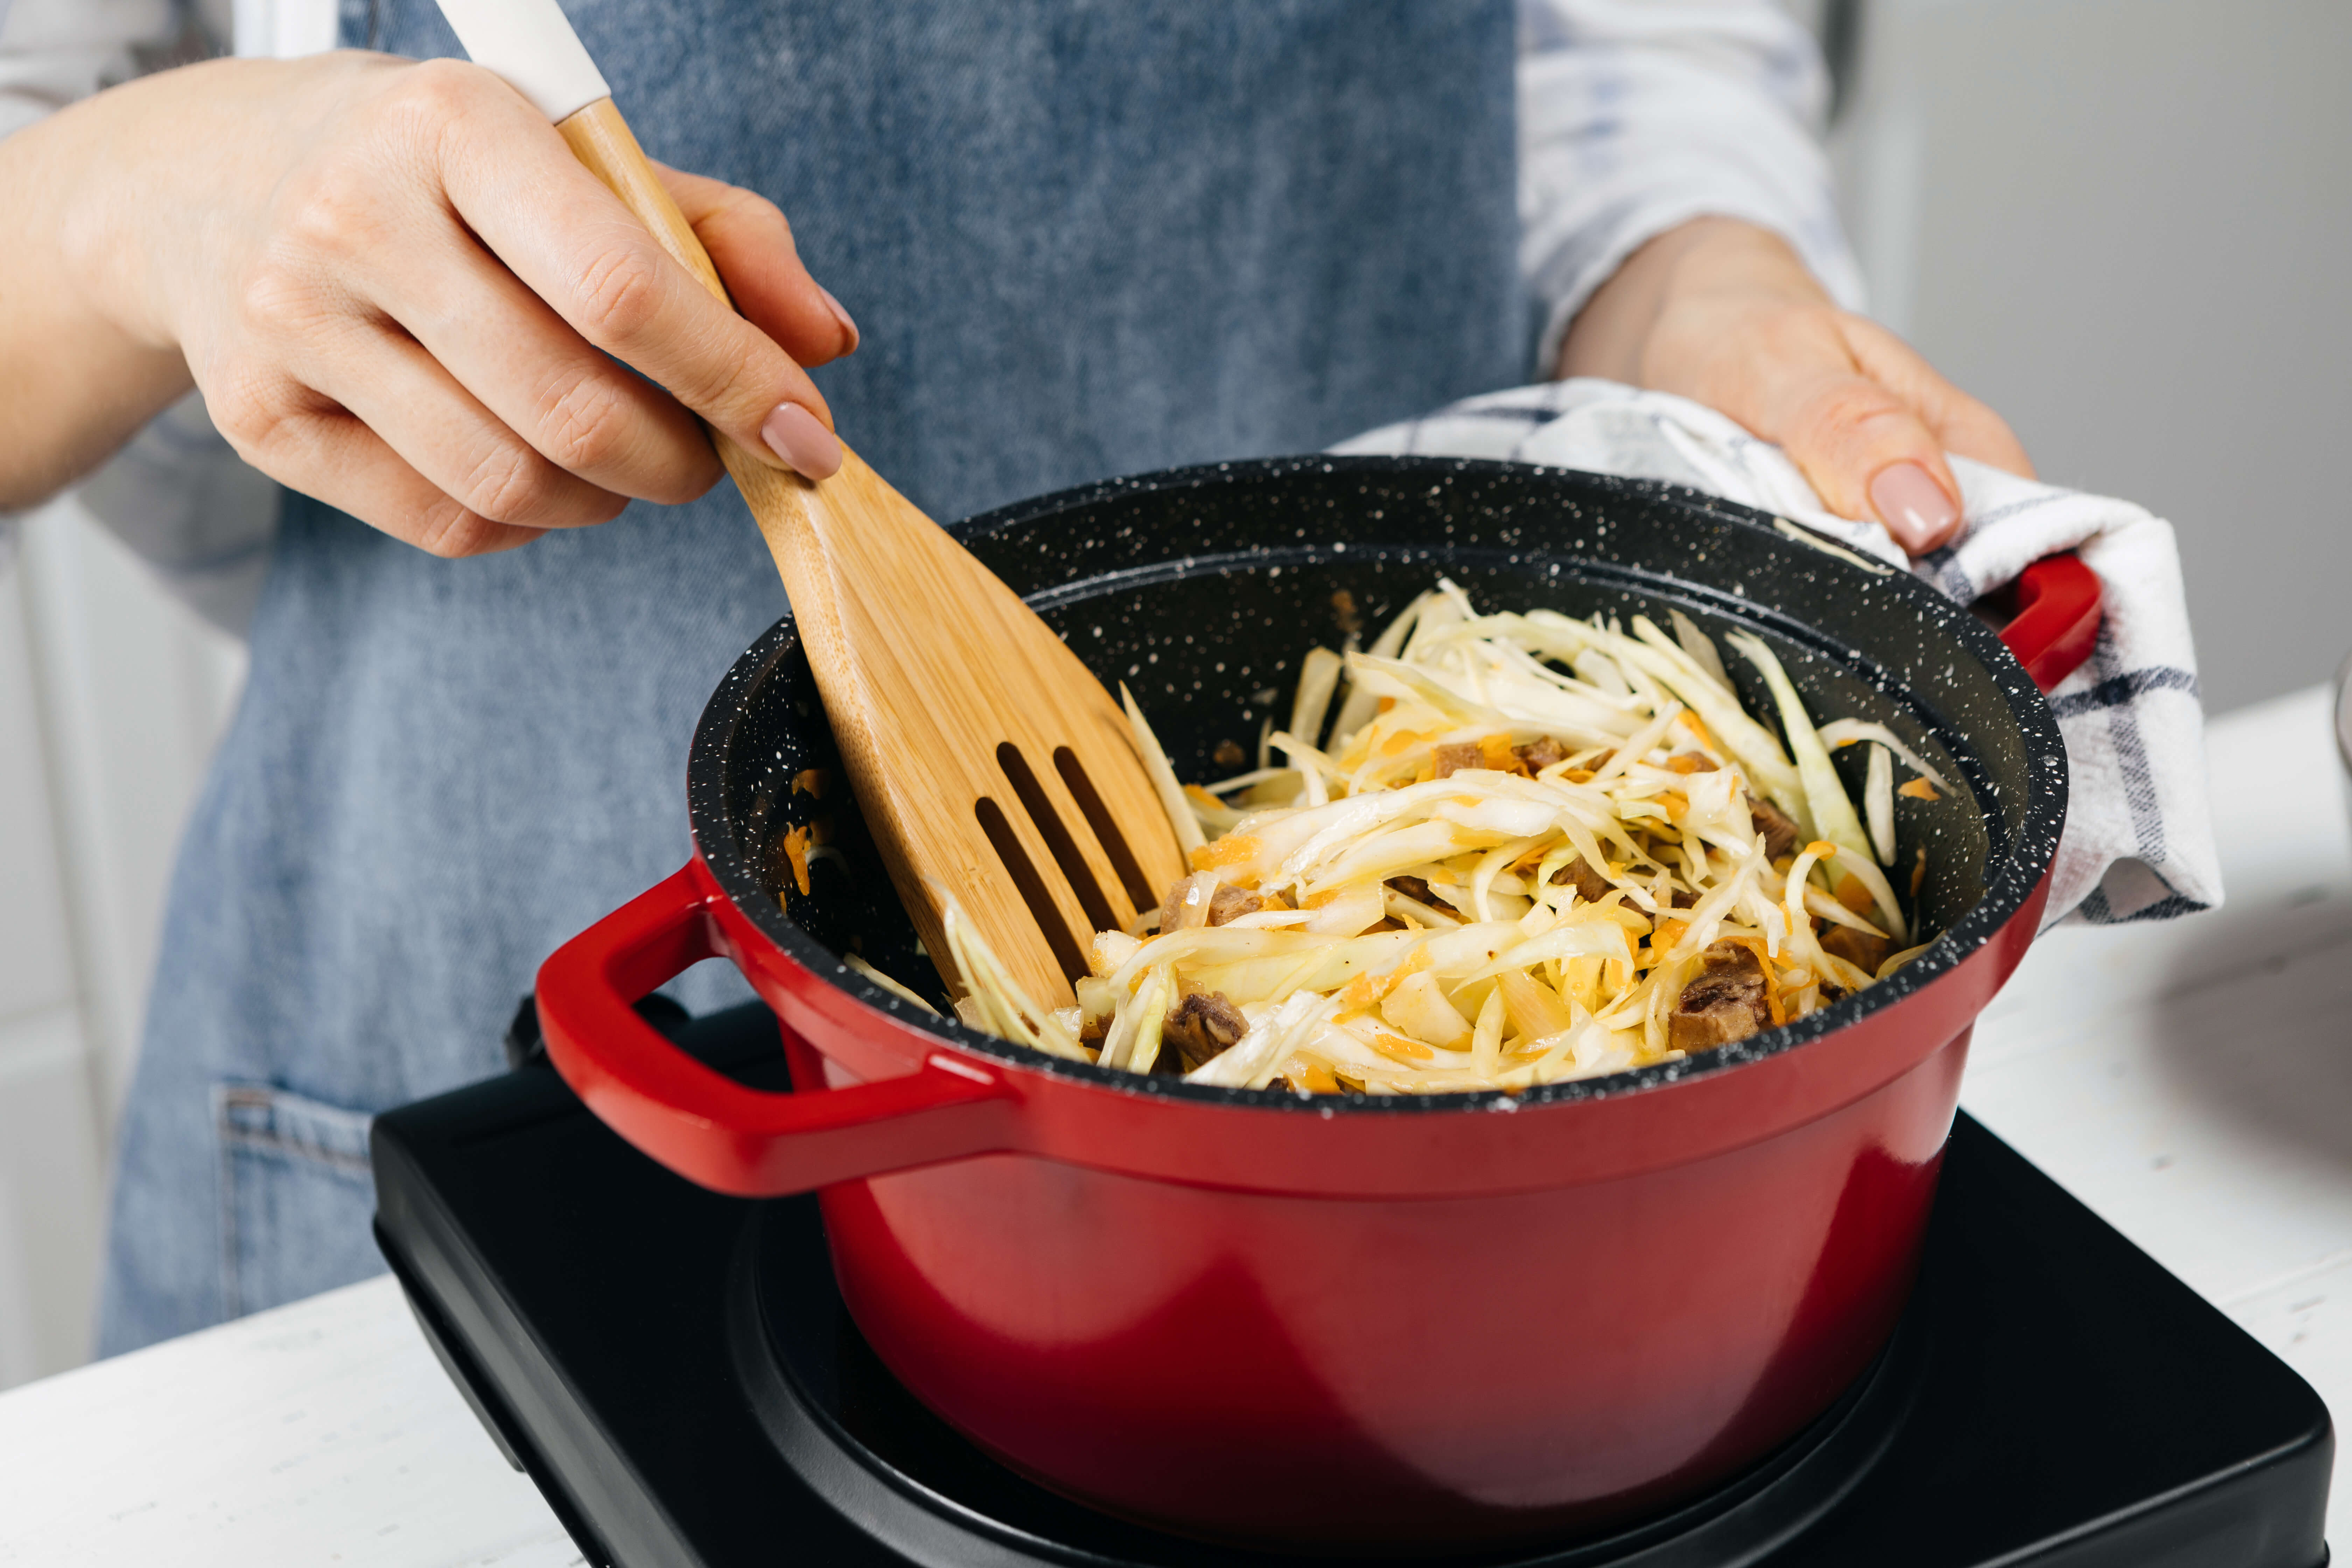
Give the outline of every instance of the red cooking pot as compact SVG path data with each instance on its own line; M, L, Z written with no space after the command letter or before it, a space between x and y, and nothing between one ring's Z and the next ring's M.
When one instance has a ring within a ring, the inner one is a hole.
M835 957L851 948L921 992L940 989L855 818L811 675L788 618L737 662L700 721L688 774L696 859L551 956L537 986L550 1056L587 1105L642 1151L706 1186L754 1196L817 1190L843 1299L874 1350L912 1393L1004 1464L1058 1492L1134 1520L1211 1538L1381 1552L1566 1535L1666 1506L1756 1462L1825 1411L1886 1342L1909 1288L1973 1024L2035 932L2066 803L2065 752L2042 693L1989 628L1913 578L1824 553L1746 510L1654 484L1453 459L1312 459L1226 465L1111 483L997 511L957 531L1107 679L1129 682L1186 777L1215 776L1209 752L1286 708L1300 654L1378 624L1444 573L1484 606L1686 615L1770 641L1817 714L1882 721L1960 786L1934 803L1898 797L1899 883L1924 846L1916 915L1936 943L1894 978L1792 1025L1688 1060L1509 1095L1318 1098L1196 1087L1047 1058L959 1026L859 978ZM730 958L778 1015L796 1092L756 1092L680 1054L630 1010L643 994L711 954ZM2070 561L2032 587L2051 633L2085 647L2084 569Z

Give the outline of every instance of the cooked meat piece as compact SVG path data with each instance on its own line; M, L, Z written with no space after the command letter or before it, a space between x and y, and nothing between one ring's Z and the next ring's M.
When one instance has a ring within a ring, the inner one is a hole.
M1213 873L1204 872L1192 874L1171 885L1160 914L1158 930L1163 934L1202 925L1216 926L1266 907L1265 900L1256 895L1217 880ZM1205 909L1198 900L1206 893Z
M1264 907L1264 900L1258 896L1238 888L1220 883L1213 895L1206 923L1211 926L1221 926L1240 916L1255 912Z
M1827 925L1821 936L1820 943L1824 951L1859 967L1866 973L1874 975L1892 950L1890 940L1885 936L1867 933L1842 925Z
M1666 764L1670 771L1685 775L1699 773L1717 771L1717 764L1700 752L1691 752L1670 756Z
M1425 905L1433 905L1434 895L1426 880L1416 877L1402 876L1387 879L1385 886Z
M1824 982L1819 987L1819 994L1822 1004L1825 1005L1840 1001L1848 994L1843 988L1834 984Z
M1765 978L1753 952L1743 946L1719 942L1706 951L1706 970L1685 985L1670 1017L1669 1044L1686 1052L1715 1048L1750 1037L1769 1026L1770 1015L1765 994Z
M1185 928L1185 916L1190 912L1187 909L1187 895L1194 885L1194 874L1189 874L1171 885L1165 897L1158 919L1157 929L1160 933L1166 934Z
M1205 994L1196 993L1185 995L1165 1019L1162 1037L1163 1055L1171 1051L1181 1059L1184 1072L1195 1070L1238 1041L1247 1031L1247 1019L1221 992Z
M1676 886L1669 889L1668 907L1672 909L1686 909L1695 907L1698 901L1697 895L1686 888Z
M1768 859L1776 860L1795 851L1801 837L1796 823L1770 801L1751 795L1749 799L1752 827L1765 837Z
M1556 739L1542 737L1532 742L1513 747L1513 754L1530 774L1566 760L1570 753Z
M1744 942L1720 939L1708 947L1701 956L1706 971L1744 971L1761 975L1761 967L1754 950Z
M1248 760L1248 755L1238 742L1231 739L1226 739L1220 742L1213 752L1212 760L1217 766L1229 770L1240 770Z
M1342 588L1334 591L1329 601L1336 626L1344 636L1352 637L1362 629L1362 617L1354 596L1349 589Z
M1217 899L1227 890L1215 871L1192 872L1171 884L1159 914L1158 930L1161 934L1216 923ZM1245 911L1233 908L1225 918Z
M1580 897L1589 902L1597 901L1612 890L1613 884L1580 857L1554 872L1550 879L1555 885L1573 882Z
M1438 744L1434 753L1434 778L1443 779L1455 772L1483 766L1482 748L1475 743Z

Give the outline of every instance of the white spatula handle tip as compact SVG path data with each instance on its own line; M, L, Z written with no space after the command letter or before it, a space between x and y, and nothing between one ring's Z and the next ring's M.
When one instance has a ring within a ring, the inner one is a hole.
M610 96L610 89L556 0L438 0L440 9L472 60L508 81L552 122L559 123L589 104Z

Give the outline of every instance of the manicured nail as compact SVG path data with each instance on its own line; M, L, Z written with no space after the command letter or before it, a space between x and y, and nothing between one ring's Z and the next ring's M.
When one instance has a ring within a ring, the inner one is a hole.
M861 340L861 335L854 320L835 296L819 285L819 292L830 308L846 336L847 344L841 352L845 353L854 352Z
M763 424L761 434L771 450L788 466L812 480L826 479L841 468L844 452L839 439L807 410L796 404L779 405Z
M1959 521L1958 507L1936 480L1923 467L1908 461L1893 464L1879 472L1869 484L1869 498L1879 518L1907 552L1917 555L1945 543Z

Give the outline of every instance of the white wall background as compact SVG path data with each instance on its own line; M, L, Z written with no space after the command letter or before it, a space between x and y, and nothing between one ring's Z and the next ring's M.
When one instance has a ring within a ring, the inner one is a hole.
M2344 0L1864 0L1851 108L1834 141L1878 313L2013 421L2048 478L2141 500L2179 525L2210 711L2320 681L2352 644L2352 520L2334 468L2352 424L2352 5ZM18 558L0 567L0 1387L76 1363L87 1353L110 1127L131 1064L172 847L240 678L236 647L159 594L127 553L66 500L26 521ZM1817 18L1838 0L1791 0ZM267 32L266 0L243 0Z
M106 1151L134 1055L173 846L242 673L239 647L165 597L126 550L65 500L21 521L17 551L0 566L0 1387L75 1365L87 1358L101 1230Z
M1878 313L1942 370L2010 418L2046 479L2139 500L2175 523L2179 534L2209 713L2326 679L2352 646L2352 490L2343 468L2352 420L2352 12L2344 0L1866 0L1853 108L1836 137L1850 215Z

